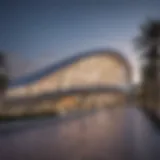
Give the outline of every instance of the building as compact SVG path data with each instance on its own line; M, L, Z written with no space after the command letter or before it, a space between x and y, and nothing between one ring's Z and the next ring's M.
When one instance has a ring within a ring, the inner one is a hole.
M36 95L53 91L75 87L81 87L97 85L125 85L132 82L132 78L131 67L127 59L119 53L111 50L96 50L98 51L93 51L81 53L77 56L75 56L48 67L31 75L17 80L11 81L9 88L7 92L7 96L11 97L20 96L29 96Z
M78 89L86 88L101 87L103 88L111 86L122 87L128 87L132 82L132 68L129 62L123 55L118 52L111 50L97 50L95 51L85 52L69 58L57 63L50 66L29 76L25 77L15 80L11 81L8 89L6 93L6 96L9 102L6 103L4 107L9 105L11 109L10 114L18 115L25 114L49 113L57 112L62 112L74 109L75 108L89 108L95 106L100 106L115 104L117 105L124 104L124 100L126 100L126 96L123 92L119 91L106 93L86 94L73 94L62 96L57 97L52 93L57 93L61 91L67 91L73 89L80 88ZM8 114L8 111L2 111L3 115Z

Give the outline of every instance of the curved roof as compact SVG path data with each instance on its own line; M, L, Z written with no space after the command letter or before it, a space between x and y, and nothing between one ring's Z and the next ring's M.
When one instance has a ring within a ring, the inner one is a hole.
M25 85L31 83L32 83L50 74L59 71L61 69L66 67L78 61L91 56L96 56L102 54L114 56L115 57L122 62L125 66L127 70L130 81L132 79L131 77L132 71L131 66L128 60L124 55L119 52L116 51L112 49L101 49L99 50L93 50L85 52L82 52L75 56L70 57L55 64L49 66L36 72L29 75L30 76L25 76L21 78L10 81L10 83L9 87L16 87L21 85Z

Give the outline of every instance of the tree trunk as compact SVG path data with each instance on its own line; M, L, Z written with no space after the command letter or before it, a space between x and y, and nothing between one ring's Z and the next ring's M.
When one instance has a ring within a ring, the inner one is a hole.
M151 102L150 105L149 103L151 109L155 112L158 109L159 105L159 94L160 96L159 91L159 71L158 62L159 56L157 50L157 46L153 46L151 49L150 54L149 52L149 56L148 59L149 57L148 70L148 74L147 78L149 83L149 92L147 93L150 98Z

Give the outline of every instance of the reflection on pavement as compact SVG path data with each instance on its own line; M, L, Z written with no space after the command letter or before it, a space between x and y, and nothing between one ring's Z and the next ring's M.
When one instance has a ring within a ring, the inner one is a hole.
M27 159L33 160L37 159L42 160L51 160L55 159L60 160L78 160L82 159L89 160L95 160L107 159L111 160L134 159L145 160L156 159L160 159L160 136L152 127L149 122L144 115L138 109L134 108L123 109L122 108L118 108L114 109L102 109L96 112L90 113L88 115L73 117L70 121L70 117L67 117L62 120L57 120L52 118L48 119L40 120L36 120L28 122L20 122L22 126L29 126L22 131L16 130L18 131L8 130L9 134L2 134L3 129L0 130L0 159L29 160ZM9 124L3 124L3 128L5 125L9 127Z

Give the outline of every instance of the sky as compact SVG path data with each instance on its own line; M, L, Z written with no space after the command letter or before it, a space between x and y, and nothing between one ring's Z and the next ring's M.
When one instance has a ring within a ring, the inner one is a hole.
M139 26L144 22L147 17L156 18L160 15L160 0L90 0L17 0L1 0L0 3L0 49L8 55L9 59L10 74L12 78L19 77L33 72L69 56L77 54L80 52L103 48L112 48L118 50L126 56L132 64L134 69L134 81L139 81L139 62L138 58L139 52L134 48L133 41L134 37L139 34Z

